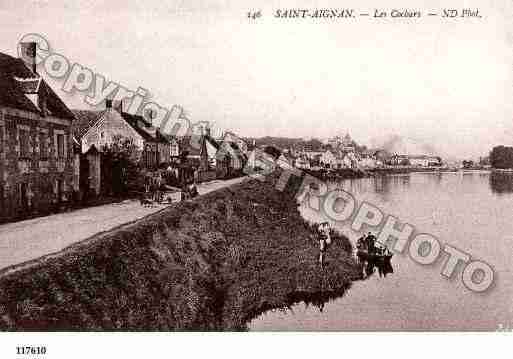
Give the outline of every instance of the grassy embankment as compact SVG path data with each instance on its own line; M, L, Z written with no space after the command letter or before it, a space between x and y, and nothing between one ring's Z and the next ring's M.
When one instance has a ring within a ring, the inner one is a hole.
M264 182L252 180L174 206L135 222L95 236L54 256L37 260L9 274L0 275L0 328L4 330L243 330L249 320L269 309L287 307L301 300L318 304L343 294L352 281L360 278L360 273L350 254L351 244L342 236L337 236L328 253L325 269L319 268L317 243L311 238L312 229L300 216L293 196L294 188L290 185L284 193L274 190L274 177Z

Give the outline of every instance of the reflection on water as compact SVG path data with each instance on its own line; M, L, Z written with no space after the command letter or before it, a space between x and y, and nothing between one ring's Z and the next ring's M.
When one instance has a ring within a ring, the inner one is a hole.
M509 172L491 172L489 179L489 185L493 192L500 195L501 194L513 193L513 173Z
M393 275L379 277L379 268L375 267L374 274L364 281L354 282L344 297L324 304L322 313L300 304L293 306L293 311L266 313L251 322L250 329L255 330L495 330L500 327L513 327L513 220L513 174L470 171L450 173L420 173L345 181L329 184L330 188L341 188L353 194L358 202L366 201L375 205L386 214L393 214L403 223L408 222L418 231L436 236L442 244L448 244L492 265L497 273L493 289L485 293L477 294L466 289L461 280L463 265L458 265L453 276L449 280L440 274L448 256L442 255L434 265L422 266L412 261L407 253L393 255ZM300 210L305 218L317 222L329 220L320 213L305 207ZM346 224L334 223L338 229L348 235L354 244L362 234L353 232Z

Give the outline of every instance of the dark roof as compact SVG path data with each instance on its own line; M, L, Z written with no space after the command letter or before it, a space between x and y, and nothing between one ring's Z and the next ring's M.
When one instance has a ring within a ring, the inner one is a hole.
M101 118L103 114L106 110L101 111L83 110L71 110L75 116L75 120L72 127L73 134L75 138L80 139L87 131L90 128Z
M245 160L247 160L247 156L242 152L237 144L233 142L228 142L229 146L230 147L220 147L226 142L224 142L217 148L218 150L215 156L219 159L220 159L224 158L228 153L230 156L236 156L240 159ZM220 148L221 150L218 149Z
M294 161L297 157L292 155L291 153L287 153L283 152L282 154L286 159L290 161Z
M143 128L148 128L148 129L152 127L150 123L142 116L138 115L133 115L129 113L124 112L120 112L121 115L133 129L147 141L152 142L156 142L167 143L169 142L166 137L162 135L158 129L155 129L155 136Z
M29 78L27 79L15 78L16 82L18 86L22 91L23 93L28 94L34 94L38 93L40 85L42 81L43 80L40 77L36 78Z
M0 106L12 107L18 109L36 113L40 113L40 110L24 95L37 89L39 95L46 98L46 108L51 115L59 118L74 119L73 113L68 108L44 80L41 80L39 85L39 76L31 71L22 60L2 53L0 53Z
M281 151L275 147L273 146L266 146L263 151L268 154L272 156L275 160L279 158L281 154Z
M204 140L209 142L216 150L218 150L220 146L219 142L212 137L207 135L208 136L203 136Z

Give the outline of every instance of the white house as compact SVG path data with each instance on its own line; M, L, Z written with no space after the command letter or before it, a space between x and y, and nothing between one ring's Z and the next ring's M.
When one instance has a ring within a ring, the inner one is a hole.
M170 137L169 140L170 156L173 157L178 157L180 154L179 142L178 141L175 137Z
M410 164L413 166L421 167L438 166L441 164L439 158L434 156L423 155L419 155L417 156L408 156L409 158Z
M278 166L282 167L280 168L285 168L289 169L294 168L296 159L290 153L286 153L282 152L280 156L278 157L277 162Z
M371 169L377 167L377 160L373 157L364 156L362 157L361 157L358 163L358 167L366 169Z
M273 172L276 166L276 160L269 154L259 148L255 148L250 152L248 154L248 159L246 165L247 170L250 171L257 169L261 169L267 172Z
M337 159L335 155L329 150L327 150L323 153L322 154L320 160L321 165L324 167L331 168L335 168L337 163Z
M309 169L311 168L310 161L305 155L301 155L303 156L299 156L296 160L295 165L296 168L305 169Z

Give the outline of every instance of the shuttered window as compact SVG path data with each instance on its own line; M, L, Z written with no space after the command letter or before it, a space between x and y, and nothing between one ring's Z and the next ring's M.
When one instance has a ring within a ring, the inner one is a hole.
M25 158L30 156L29 149L29 131L21 129L19 131L20 155L20 157Z
M40 132L39 146L40 152L40 158L43 159L47 159L48 155L48 153L47 138L46 134L44 132Z
M57 143L58 157L60 158L64 158L65 156L64 139L64 135L62 134L58 134L57 137Z

